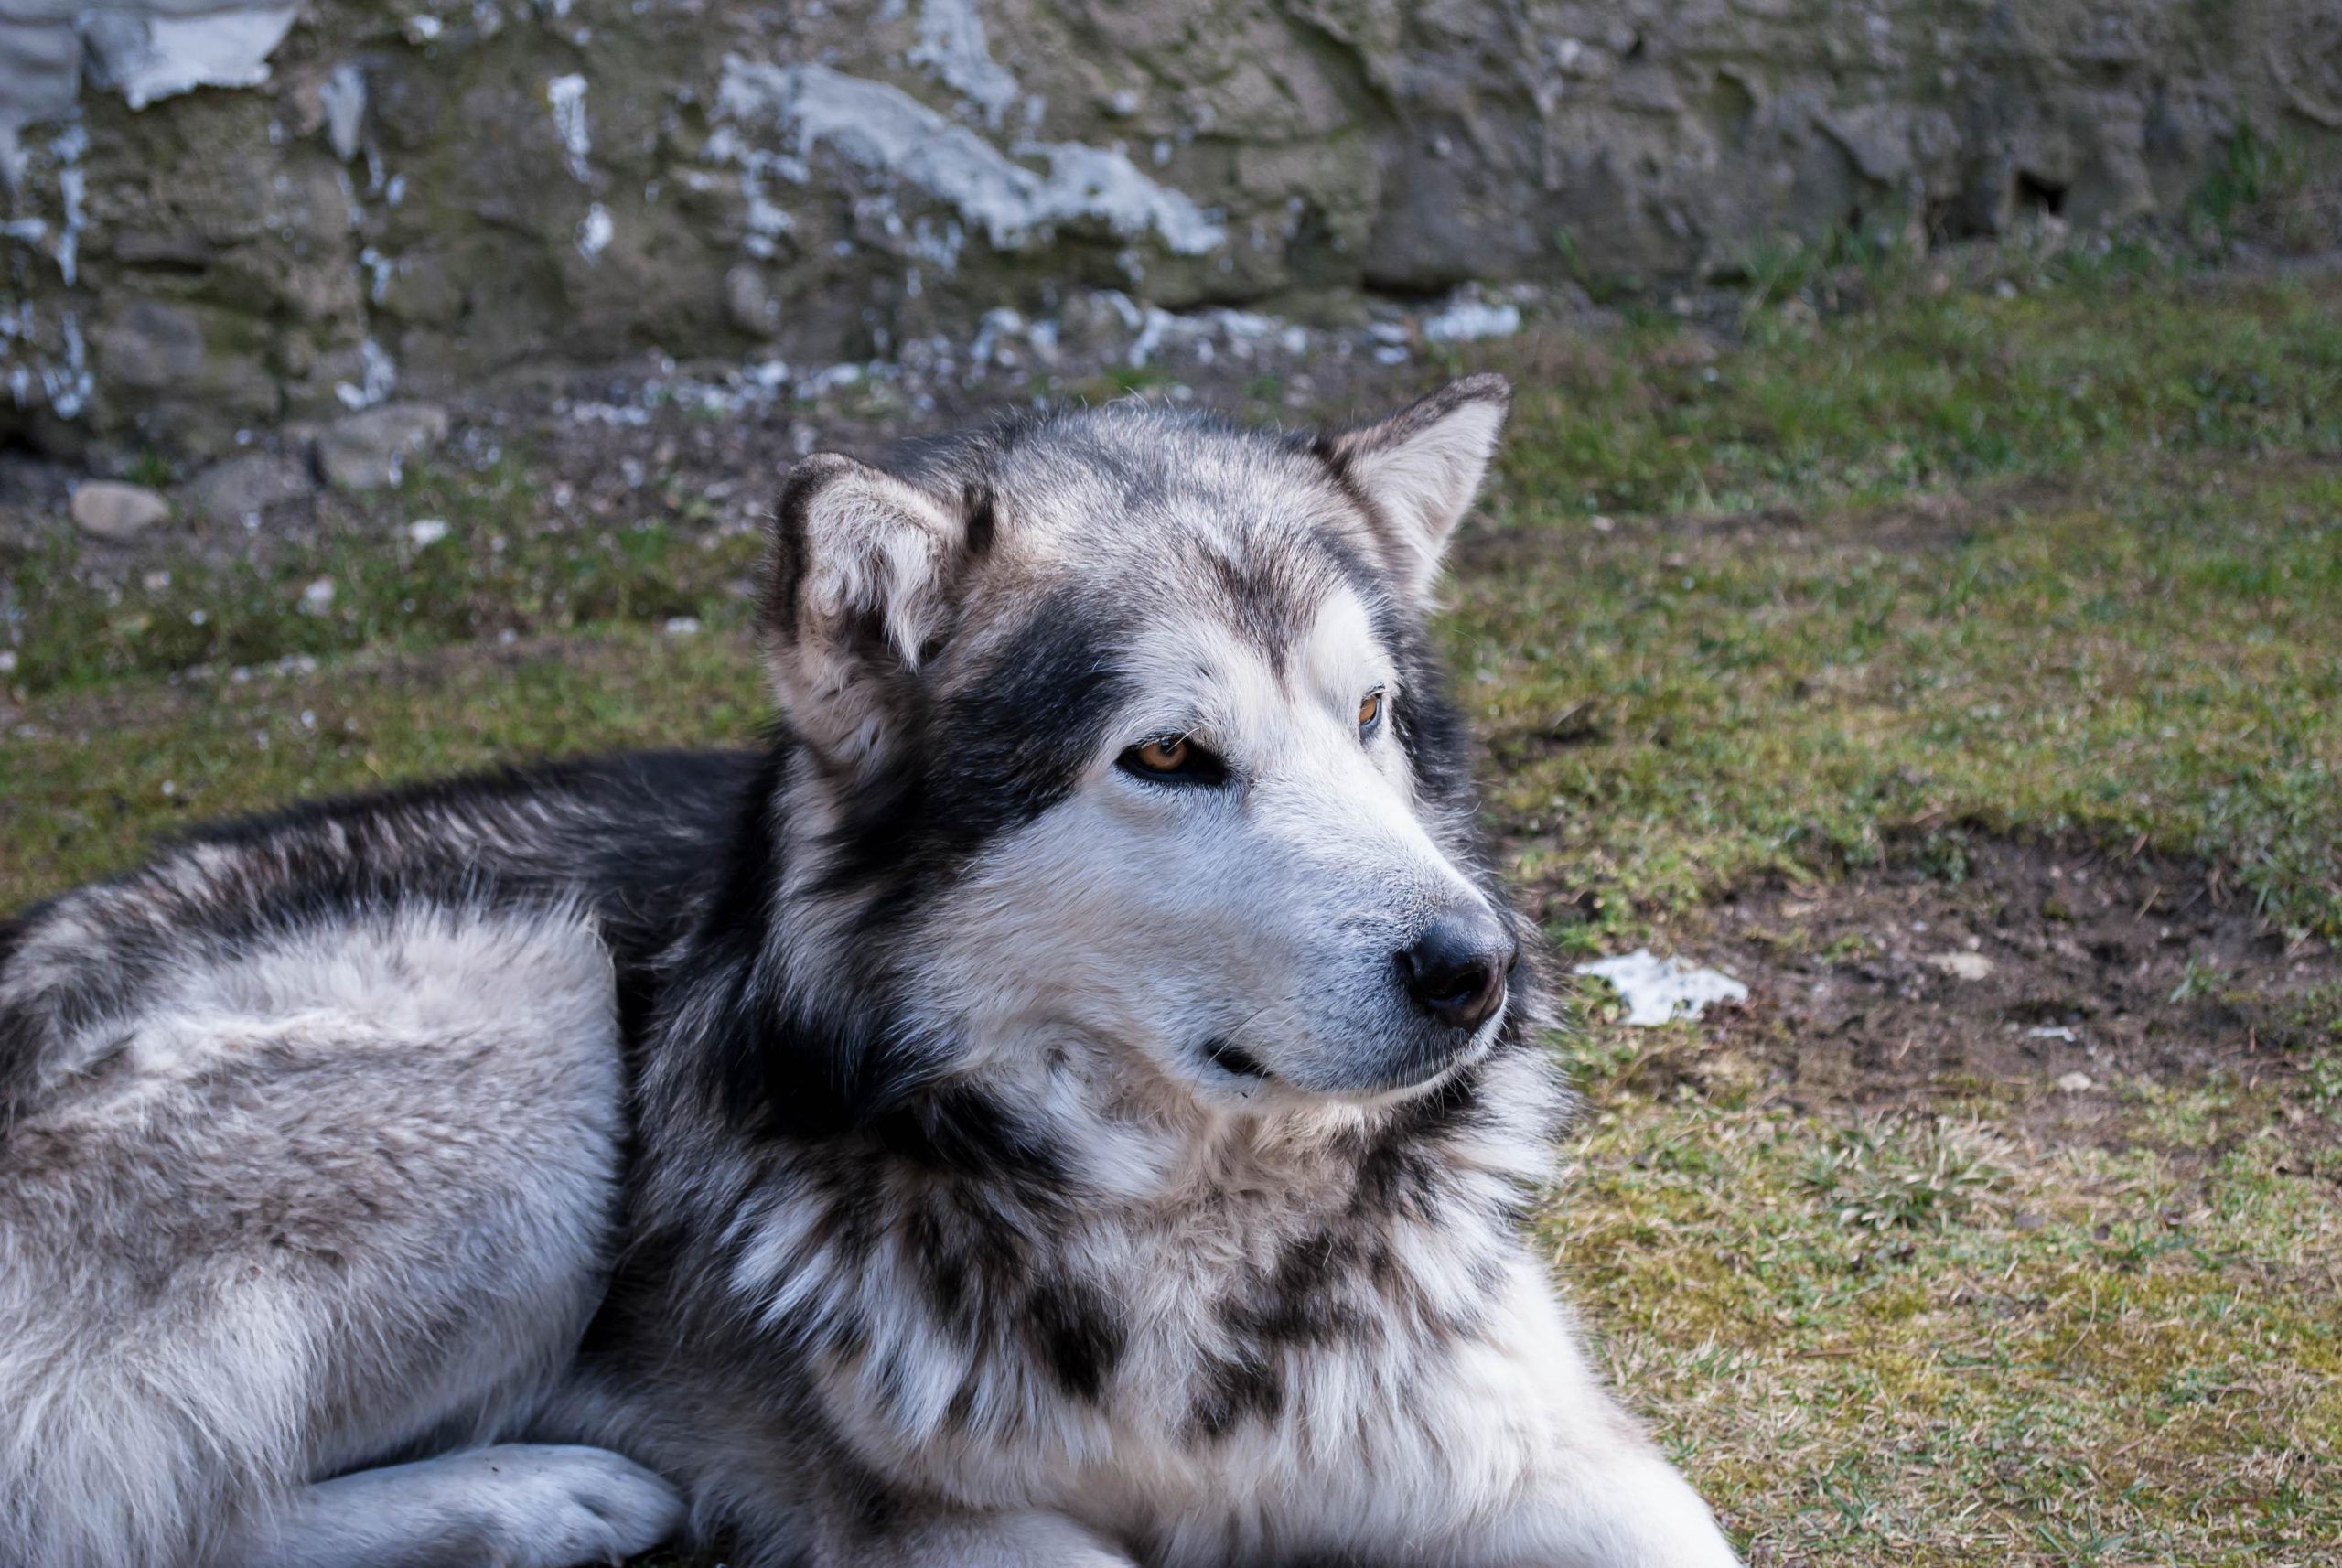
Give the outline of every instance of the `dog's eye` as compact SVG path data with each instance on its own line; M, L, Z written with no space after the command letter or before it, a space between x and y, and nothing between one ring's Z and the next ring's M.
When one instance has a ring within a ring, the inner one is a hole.
M1358 711L1358 724L1361 738L1370 736L1378 727L1382 714L1384 693L1379 688L1366 694Z
M1185 736L1166 736L1152 740L1133 748L1133 754L1139 764L1150 771L1166 774L1179 772L1187 764L1193 749Z
M1221 782L1226 777L1226 767L1219 758L1187 736L1175 735L1158 736L1124 750L1118 761L1126 771L1150 779L1184 783L1209 784Z

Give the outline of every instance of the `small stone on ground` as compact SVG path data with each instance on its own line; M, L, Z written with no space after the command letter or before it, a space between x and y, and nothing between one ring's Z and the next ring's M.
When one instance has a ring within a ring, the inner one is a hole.
M1677 957L1660 959L1645 949L1630 954L1575 966L1574 972L1605 980L1617 989L1628 1006L1626 1023L1634 1026L1657 1026L1677 1019L1697 1020L1710 1003L1747 1001L1748 988L1739 981L1713 969L1695 965Z
M206 470L188 487L187 497L193 508L208 519L220 523L246 523L264 518L272 508L308 499L317 488L306 467L290 459L259 452L229 458Z
M169 505L160 494L145 487L115 481L93 480L81 485L72 493L69 510L79 529L96 538L117 542L130 540L169 516Z
M1928 956L1926 961L1945 973L1960 979L1975 981L1989 978L1994 969L1991 960L1979 952L1950 951Z
M445 409L429 403L390 403L336 421L318 437L317 455L320 470L328 482L345 490L369 490L387 488L399 483L406 460L430 450L446 436L450 421Z

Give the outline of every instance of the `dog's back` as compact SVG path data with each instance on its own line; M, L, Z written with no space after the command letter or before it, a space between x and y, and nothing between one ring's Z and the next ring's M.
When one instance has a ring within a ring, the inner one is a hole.
M0 932L0 1562L48 1568L257 1559L308 1481L404 1451L494 1438L543 1391L594 1307L608 1261L625 1126L621 1000L682 920L755 762L712 755L638 757L345 800L202 832L134 874L38 906ZM666 1491L606 1455L571 1462L584 1487L634 1498L636 1546L672 1520ZM582 1529L560 1465L538 1462L542 1484L511 1523L549 1541ZM437 1543L459 1553L479 1543L452 1524ZM433 1471L415 1478L445 1492L464 1478Z

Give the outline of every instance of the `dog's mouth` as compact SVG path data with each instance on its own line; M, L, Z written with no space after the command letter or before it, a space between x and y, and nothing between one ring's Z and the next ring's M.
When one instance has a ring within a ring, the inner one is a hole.
M1204 1041L1200 1053L1209 1063L1231 1076L1251 1080L1264 1080L1271 1076L1268 1069L1256 1058L1233 1042L1224 1037L1216 1036Z

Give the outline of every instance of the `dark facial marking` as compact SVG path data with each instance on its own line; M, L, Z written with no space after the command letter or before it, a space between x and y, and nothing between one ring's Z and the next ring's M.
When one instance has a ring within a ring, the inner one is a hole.
M1273 673L1283 678L1289 651L1301 638L1323 597L1328 573L1303 536L1280 533L1240 560L1209 546L1200 550L1200 564L1229 624L1244 640L1266 656Z
M1056 1152L1034 1137L1028 1128L1000 1101L974 1088L956 1084L933 1087L909 1096L869 1121L869 1133L887 1152L931 1172L965 1174L993 1180L1017 1180L1043 1189L1062 1182L1065 1173Z
M1029 822L1066 797L1103 741L1107 715L1126 696L1127 682L1114 657L1125 640L1122 617L1062 588L1047 596L1027 624L953 698L926 705L888 774L859 789L836 838L828 889L873 891L864 929L886 924L951 876L989 840Z

